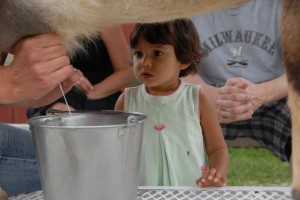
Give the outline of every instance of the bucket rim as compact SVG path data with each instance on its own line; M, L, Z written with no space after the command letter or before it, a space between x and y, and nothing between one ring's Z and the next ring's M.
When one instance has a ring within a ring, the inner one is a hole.
M85 128L83 129L102 128L125 127L126 123L115 124L113 125L85 125L87 126L79 125L80 126L72 125L55 125L43 124L35 123L33 122L39 121L43 119L47 119L51 117L56 117L54 116L60 117L60 116L65 118L68 117L72 117L69 113L69 111L57 111L57 114L53 114L49 115L32 117L28 121L29 126L37 127L58 128L76 129L80 129ZM148 117L148 115L138 112L117 111L111 110L92 111L90 110L82 110L80 111L72 111L71 113L76 115L79 114L98 114L96 113L103 114L114 114L116 115L121 114L125 114L129 116L132 115L141 117L141 119L138 119L136 123L139 124L144 122Z

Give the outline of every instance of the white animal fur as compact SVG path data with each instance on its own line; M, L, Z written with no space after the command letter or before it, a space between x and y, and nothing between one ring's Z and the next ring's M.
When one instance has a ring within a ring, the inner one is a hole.
M92 38L99 33L100 28L106 25L121 23L146 22L155 22L168 20L176 18L188 17L200 13L207 12L245 1L243 0L154 0L64 0L0 0L0 17L1 21L0 28L1 32L0 37L0 49L7 50L13 46L16 41L26 36L46 32L54 32L61 36L65 45L71 54L80 46L77 41L78 37L83 36L88 38Z

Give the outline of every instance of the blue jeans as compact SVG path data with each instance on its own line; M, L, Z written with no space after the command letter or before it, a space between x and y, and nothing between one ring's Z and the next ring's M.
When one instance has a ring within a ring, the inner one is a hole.
M6 192L9 196L13 196L22 193L26 193L38 190L41 190L40 177L39 177L37 161L36 160L35 150L31 133L32 132L22 129L1 123L0 124L0 185Z

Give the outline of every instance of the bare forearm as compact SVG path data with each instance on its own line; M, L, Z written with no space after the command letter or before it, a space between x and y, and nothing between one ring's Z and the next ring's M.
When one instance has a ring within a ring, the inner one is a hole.
M286 74L283 74L277 78L270 81L259 84L260 86L264 87L266 92L264 95L264 103L268 103L270 102L279 100L287 96L288 91L288 87L287 83Z
M129 85L133 79L133 75L131 69L127 69L125 70L120 70L111 75L104 80L97 84L93 87L94 89L88 94L88 98L93 100L98 99L104 98L121 90Z
M227 148L223 148L214 152L210 155L208 155L209 168L214 168L225 177L227 176L228 169L229 165L229 155L228 150Z

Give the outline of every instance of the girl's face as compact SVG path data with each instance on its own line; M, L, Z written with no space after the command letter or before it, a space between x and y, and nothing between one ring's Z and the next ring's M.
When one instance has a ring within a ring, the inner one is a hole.
M133 61L134 73L137 80L145 84L149 93L156 95L165 95L170 94L176 90L179 84L179 74L181 70L186 68L189 64L183 64L178 61L175 54L174 46L170 45L152 44L148 42L141 36L139 36L138 44L133 50Z

